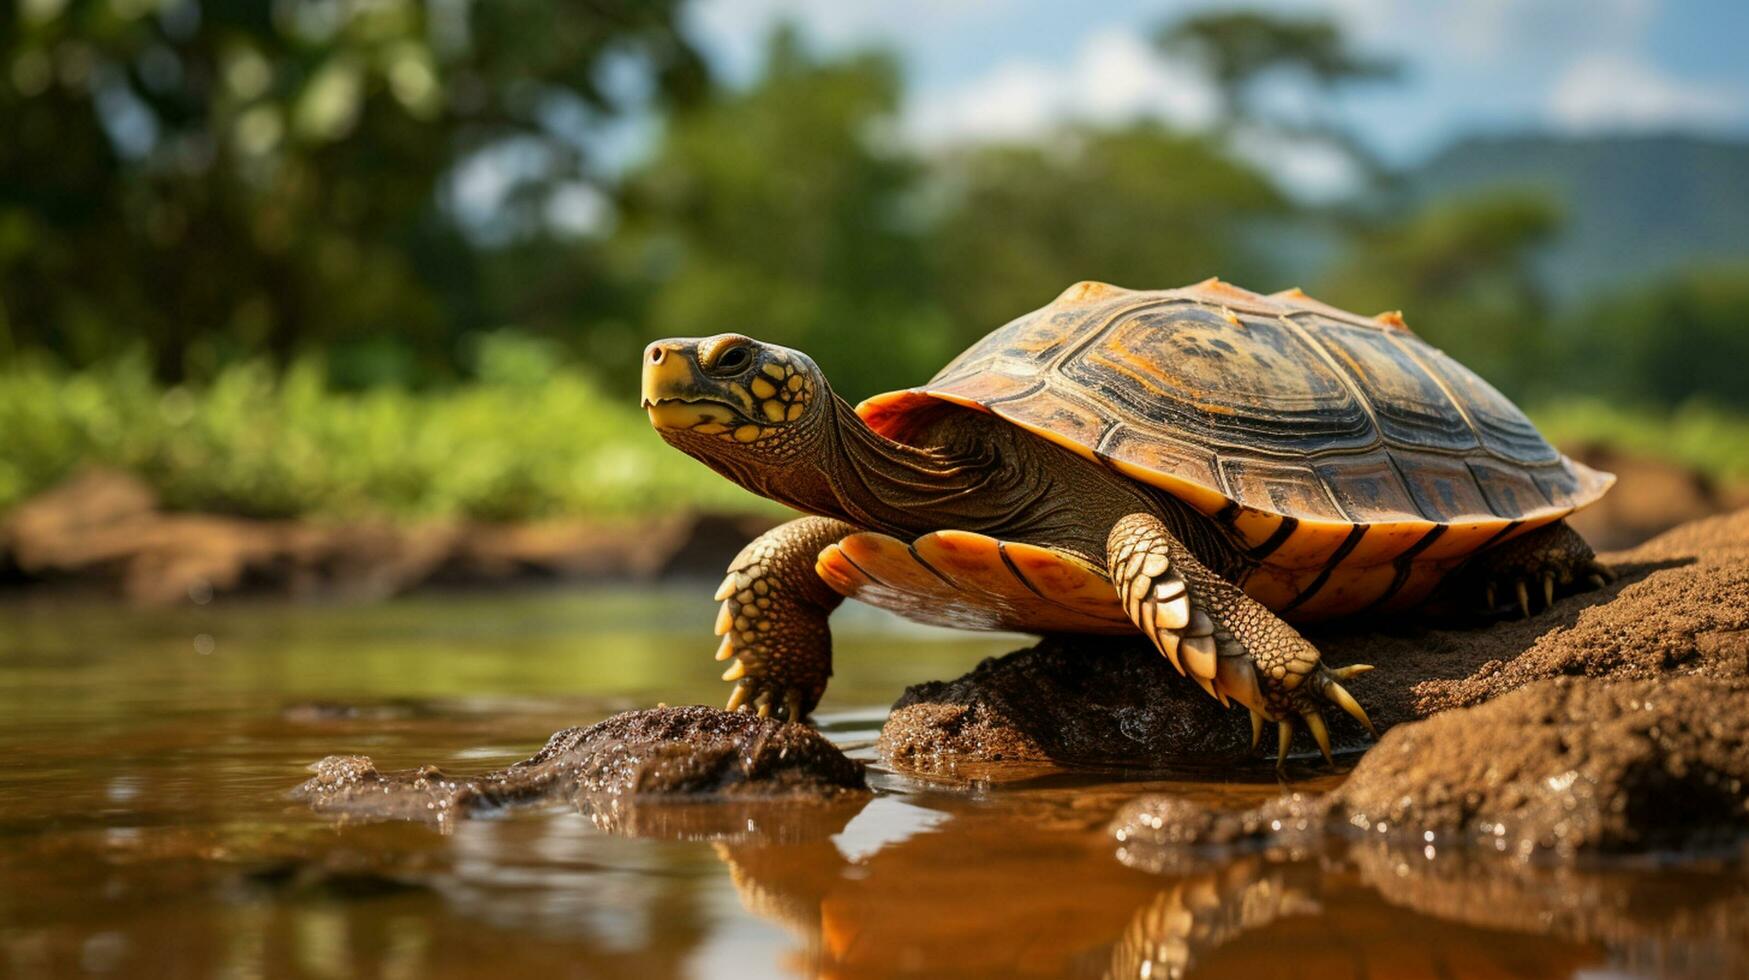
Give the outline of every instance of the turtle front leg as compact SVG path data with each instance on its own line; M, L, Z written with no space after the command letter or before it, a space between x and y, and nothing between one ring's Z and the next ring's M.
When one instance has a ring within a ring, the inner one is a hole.
M1331 670L1321 663L1319 652L1282 619L1199 562L1157 515L1143 512L1126 516L1115 523L1107 541L1108 573L1129 617L1182 674L1186 674L1224 704L1236 699L1251 711L1254 749L1266 719L1278 724L1278 766L1284 761L1293 735L1295 717L1303 719L1327 759L1332 758L1328 734L1320 709L1324 702L1334 703L1374 731L1365 711L1338 681L1372 669L1364 664Z
M776 527L751 541L732 562L715 598L722 601L714 632L723 637L715 659L733 660L722 679L737 682L726 707L800 721L818 704L831 673L831 638L827 618L844 598L824 583L815 572L816 557L824 547L857 530L844 522L820 517L803 517Z

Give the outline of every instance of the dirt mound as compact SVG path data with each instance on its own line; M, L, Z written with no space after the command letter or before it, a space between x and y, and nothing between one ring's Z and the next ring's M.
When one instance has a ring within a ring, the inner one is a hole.
M365 756L330 756L311 766L315 775L293 792L319 812L366 820L418 820L443 824L459 816L511 806L556 803L576 804L608 829L636 832L635 805L704 799L819 801L866 793L862 769L816 731L804 726L701 706L656 708L622 713L590 727L566 729L554 734L536 755L507 769L474 776L450 776L433 767L382 773ZM710 832L669 813L653 821L666 837ZM713 827L724 810L696 807Z
M1153 861L1181 861L1180 849L1302 845L1322 834L1375 839L1420 850L1461 844L1522 858L1543 855L1717 849L1749 832L1749 681L1690 676L1665 680L1603 681L1573 678L1540 681L1481 706L1450 711L1391 731L1364 756L1341 787L1317 799L1291 795L1242 813L1211 810L1178 798L1149 796L1128 803L1113 821L1113 834L1126 848L1162 848Z
M1382 729L1458 707L1478 704L1538 680L1563 676L1648 680L1689 674L1721 679L1749 677L1749 516L1748 510L1687 524L1635 549L1603 555L1622 577L1606 588L1567 597L1532 618L1461 628L1435 628L1411 619L1321 630L1311 635L1331 664L1372 663L1377 669L1348 685ZM1225 711L1168 668L1143 640L1074 637L1047 640L1032 648L985 662L960 679L913 686L900 698L881 736L881 753L898 767L937 771L968 763L1020 760L1158 767L1200 762L1224 765L1245 754L1250 732L1243 711ZM1359 749L1371 743L1359 726L1338 712L1329 712L1331 732L1339 748ZM1302 735L1298 751L1308 754L1311 741Z
M1749 680L1688 676L1658 680L1608 681L1567 678L1537 682L1480 706L1451 711L1393 730L1362 758L1346 782L1324 800L1331 821L1373 833L1403 833L1428 842L1458 840L1525 857L1535 852L1614 852L1703 847L1735 838L1749 828Z

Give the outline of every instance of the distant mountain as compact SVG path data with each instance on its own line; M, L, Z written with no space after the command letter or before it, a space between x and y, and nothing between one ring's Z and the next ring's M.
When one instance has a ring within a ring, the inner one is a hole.
M1527 135L1460 140L1407 175L1409 193L1422 200L1503 187L1537 189L1550 195L1564 211L1564 233L1545 258L1544 270L1553 289L1568 299L1588 291L1637 283L1692 263L1728 259L1749 260L1749 144L1683 135L1579 138Z

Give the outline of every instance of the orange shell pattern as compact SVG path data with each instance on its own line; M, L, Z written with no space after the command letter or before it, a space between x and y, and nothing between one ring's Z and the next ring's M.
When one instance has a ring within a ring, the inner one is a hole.
M1411 333L1396 313L1367 319L1321 303L1295 290L1265 296L1212 279L1180 290L1132 291L1099 283L1078 283L1042 309L1011 322L976 343L921 387L870 398L857 409L874 430L903 441L913 412L945 402L986 411L1137 480L1163 489L1228 527L1258 563L1241 584L1254 598L1294 619L1314 619L1374 608L1404 608L1423 600L1448 570L1479 549L1553 521L1598 499L1615 478L1561 456L1514 405L1485 381Z

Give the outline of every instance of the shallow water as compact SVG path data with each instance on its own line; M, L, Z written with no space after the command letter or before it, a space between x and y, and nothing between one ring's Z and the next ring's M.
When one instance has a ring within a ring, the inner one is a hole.
M1102 831L1115 807L1140 791L1163 790L1239 807L1277 792L1270 770L1163 777L990 771L982 779L918 780L875 768L873 800L845 807L751 808L701 840L695 813L645 815L642 838L606 834L579 812L557 809L460 822L448 835L414 824L338 825L285 798L310 763L328 754L370 754L383 769L434 763L453 773L493 769L530 755L552 731L651 703L715 702L726 693L711 661L709 590L420 597L377 606L237 605L152 613L71 603L0 606L0 976L746 976L797 975L1331 977L1730 976L1749 970L1749 886L1738 873L1703 866L1541 870L1441 853L1404 855L1359 844L1212 861L1123 852ZM885 709L909 681L953 676L1017 640L919 630L859 609L840 614L838 673L819 718L831 737L866 761ZM1336 777L1315 775L1299 787L1328 788Z

